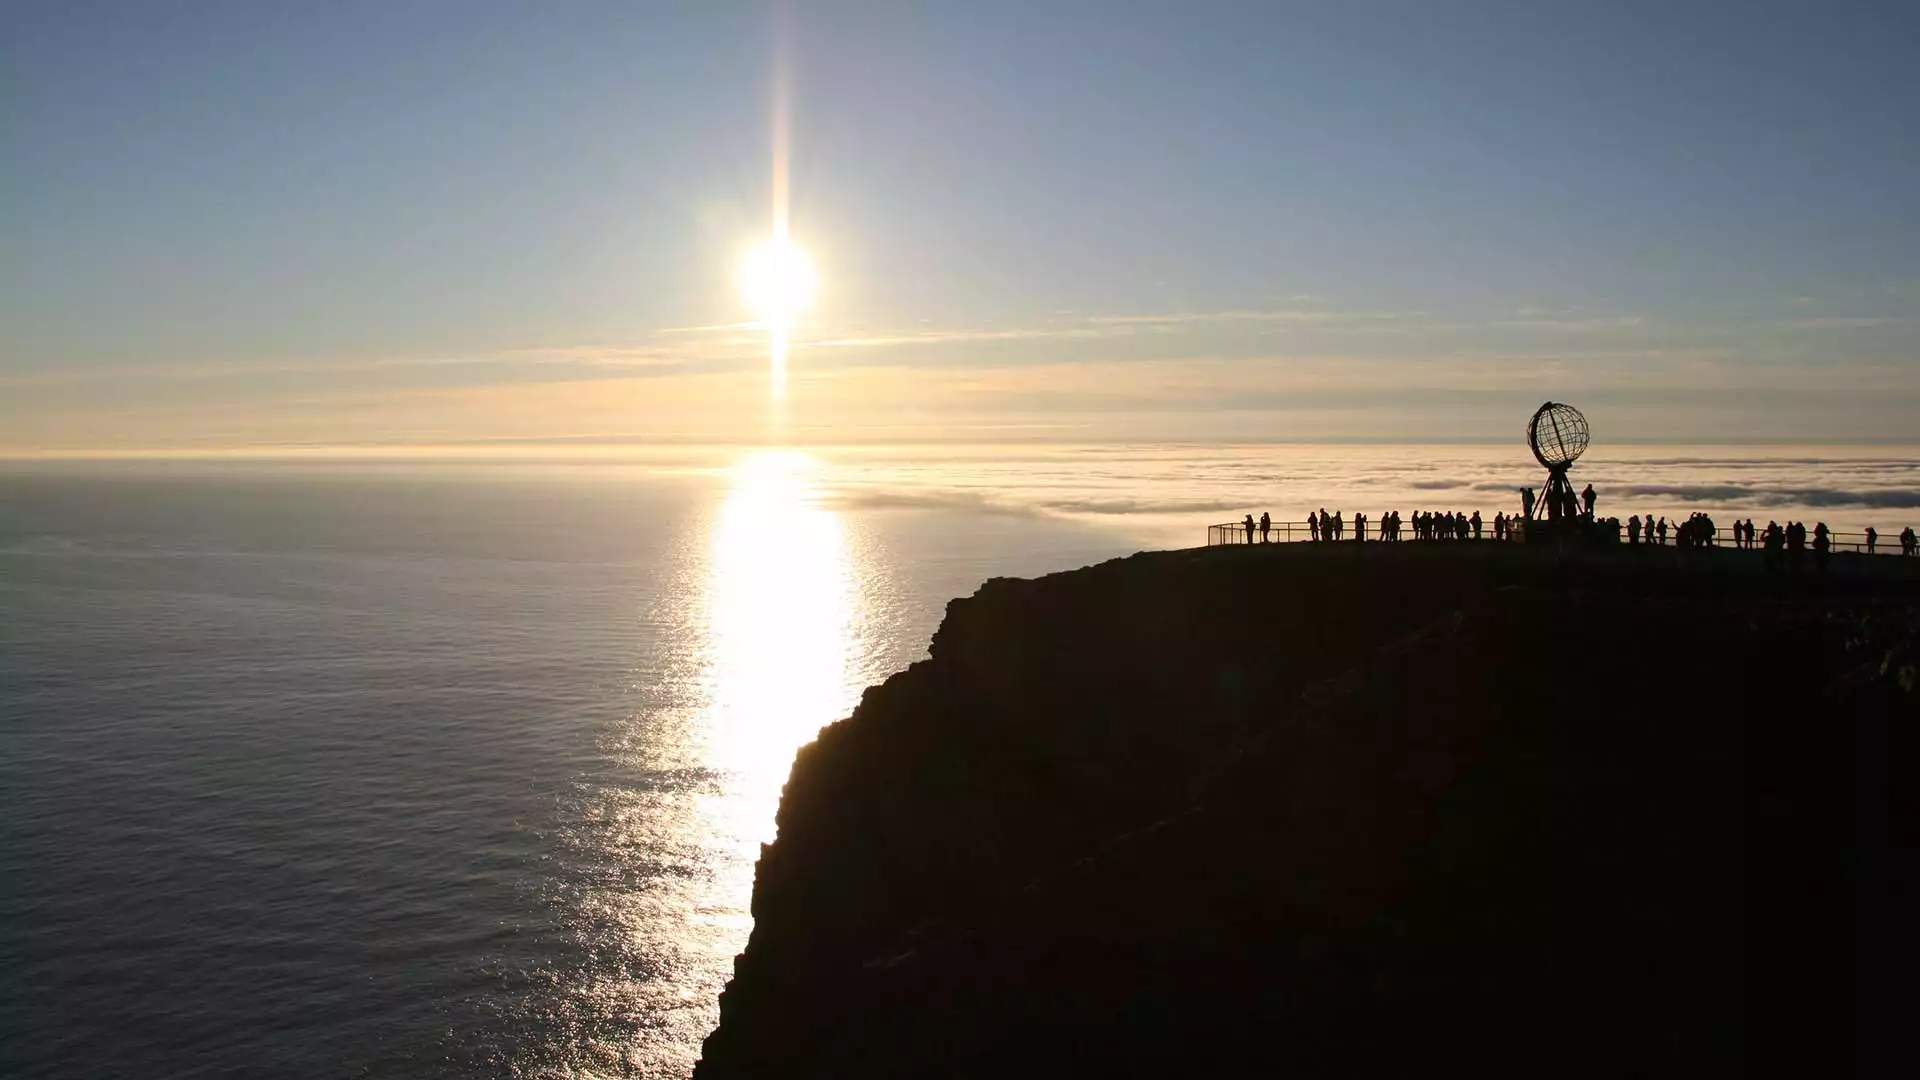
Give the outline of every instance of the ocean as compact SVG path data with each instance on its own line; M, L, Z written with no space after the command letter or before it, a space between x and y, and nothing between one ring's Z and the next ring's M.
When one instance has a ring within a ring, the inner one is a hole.
M1152 548L1202 544L1206 525L1251 513L1298 521L1309 511L1511 510L1538 468L1515 446L1270 446L815 447L804 450L578 448L408 460L54 462L0 465L0 1069L8 1077L336 1077L685 1076L717 1016L715 998L750 930L751 873L795 749L854 706L862 689L920 658L947 602L993 575L1029 576ZM1633 447L1595 452L1575 470L1608 512L1824 520L1839 529L1920 525L1920 458L1911 447Z

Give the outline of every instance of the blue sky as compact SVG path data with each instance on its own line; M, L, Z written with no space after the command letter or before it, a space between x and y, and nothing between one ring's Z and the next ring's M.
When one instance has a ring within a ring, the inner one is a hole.
M771 98L780 64L791 92L793 229L821 271L820 302L796 332L788 433L814 439L1507 435L1544 396L1586 403L1604 429L1634 438L1901 438L1920 430L1919 8L1835 3L973 3L491 4L487 3L16 3L0 20L0 451L252 447L527 440L755 438L766 418L765 353L732 284L740 252L767 230Z

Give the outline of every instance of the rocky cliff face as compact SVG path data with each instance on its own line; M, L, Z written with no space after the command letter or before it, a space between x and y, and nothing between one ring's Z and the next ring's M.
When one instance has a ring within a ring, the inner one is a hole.
M1908 958L1918 697L1912 687L1920 597L1911 576L1772 577L1731 558L1692 566L1617 557L1565 564L1507 545L1403 545L1226 549L1145 555L1033 581L995 580L951 606L927 659L876 688L798 757L756 879L753 939L739 960L697 1077L1090 1075L1483 1073L1848 1072L1891 1043L1897 967Z

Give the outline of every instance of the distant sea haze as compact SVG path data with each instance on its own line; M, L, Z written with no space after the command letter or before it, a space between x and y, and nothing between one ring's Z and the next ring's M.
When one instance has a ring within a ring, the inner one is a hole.
M795 748L852 707L862 689L922 656L947 600L996 575L1034 575L1153 547L1200 545L1208 524L1262 513L1297 522L1310 511L1512 510L1539 472L1523 446L961 446L690 452L581 465L19 464L0 466L0 953L6 971L0 1076L231 1075L421 1077L686 1074L716 1016L715 999L748 932L752 867ZM1823 521L1839 529L1920 527L1920 457L1909 448L1617 448L1600 445L1573 472L1598 490L1601 513Z

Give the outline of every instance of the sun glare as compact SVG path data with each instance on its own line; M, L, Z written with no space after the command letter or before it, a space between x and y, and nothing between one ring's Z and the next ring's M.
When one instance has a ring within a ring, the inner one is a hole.
M817 289L818 281L810 259L803 250L784 237L775 237L750 251L741 265L739 280L742 298L761 320L772 326L785 326L810 305Z

